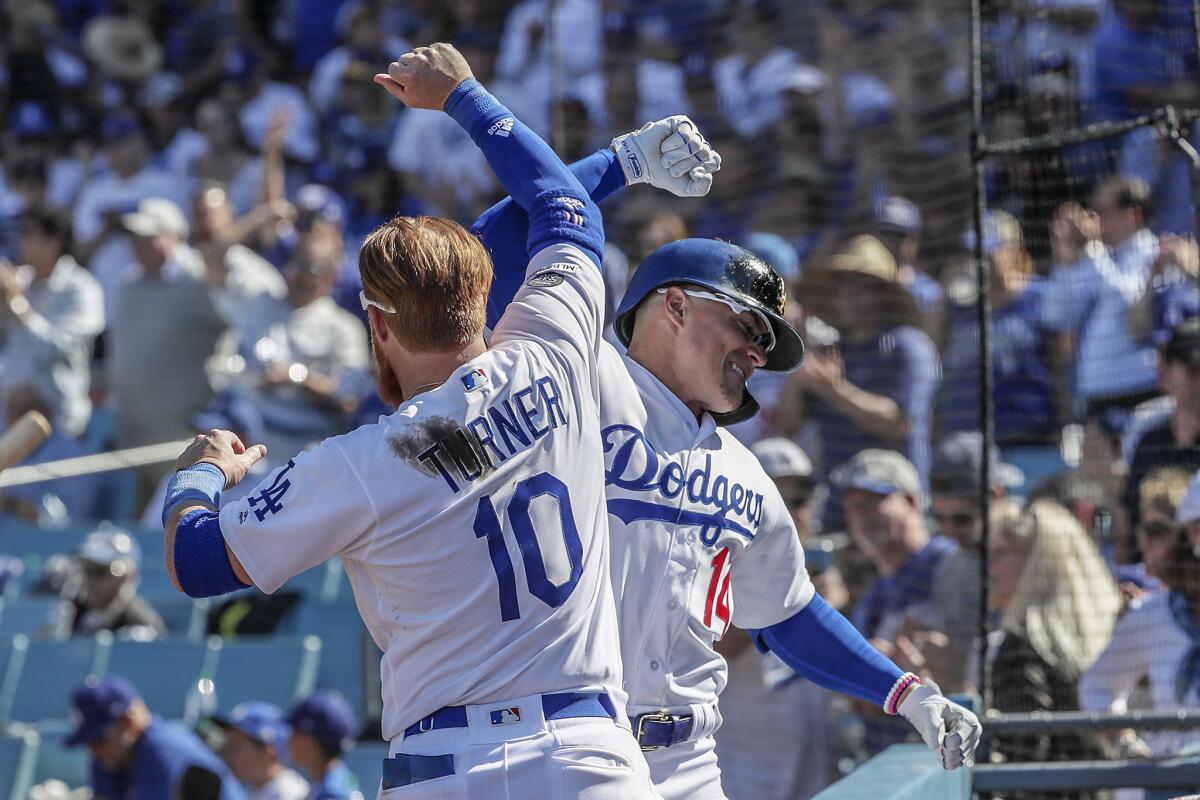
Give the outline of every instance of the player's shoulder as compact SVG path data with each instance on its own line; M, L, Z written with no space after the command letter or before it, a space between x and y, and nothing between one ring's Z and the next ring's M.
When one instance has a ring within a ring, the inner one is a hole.
M723 427L718 427L713 434L719 442L719 447L723 462L737 469L741 481L752 481L759 486L767 486L774 487L773 481L766 473L760 462L751 449L728 429Z

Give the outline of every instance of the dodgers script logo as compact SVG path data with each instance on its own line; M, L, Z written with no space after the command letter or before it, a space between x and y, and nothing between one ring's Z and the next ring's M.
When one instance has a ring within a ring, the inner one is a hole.
M714 546L724 529L752 540L762 519L764 495L721 474L713 474L712 455L706 452L702 465L685 474L683 466L669 459L660 465L660 457L643 432L629 425L617 424L604 428L602 435L607 459L606 484L631 491L657 494L669 501L685 494L690 503L713 508L712 512L684 509L647 500L616 498L608 501L608 511L627 524L637 520L654 520L700 527L700 539L707 546ZM742 522L729 516L742 518Z

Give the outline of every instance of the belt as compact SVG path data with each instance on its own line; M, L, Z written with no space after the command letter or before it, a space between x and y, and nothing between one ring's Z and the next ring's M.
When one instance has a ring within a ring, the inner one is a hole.
M649 752L669 747L688 740L693 730L694 718L690 715L671 715L661 711L639 715L631 719L632 726L642 751Z
M575 717L607 717L615 721L617 714L610 698L606 693L590 692L566 692L541 695L544 719L553 720ZM463 706L448 706L438 710L407 727L404 732L405 737L441 729L468 727L467 707Z
M382 790L406 786L455 774L453 754L435 755L414 755L401 753L383 760ZM567 692L541 695L544 719L551 720L579 717L606 717L615 721L618 715L607 693L587 692ZM448 706L434 712L405 729L404 735L408 736L441 729L460 728L469 726L466 706Z

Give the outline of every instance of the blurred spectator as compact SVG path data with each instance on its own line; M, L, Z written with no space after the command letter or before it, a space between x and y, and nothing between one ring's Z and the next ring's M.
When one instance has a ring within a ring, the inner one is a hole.
M10 487L0 491L0 521L10 516L33 522L45 528L61 527L72 520L96 519L100 517L103 487L101 476L93 474ZM37 411L48 419L53 419L51 406L36 386L26 384L12 386L3 397L6 428L12 425L28 411ZM86 455L88 451L79 440L55 426L50 436L19 464L30 465Z
M520 86L521 93L527 97L545 98L553 95L549 90L553 63L561 65L565 84L571 85L590 78L597 78L602 62L604 45L601 18L601 3L596 0L557 0L550 14L550 0L522 0L507 16L496 57L495 71L498 76ZM524 120L525 116L514 110ZM467 59L474 66L475 60Z
M77 573L68 579L61 594L68 607L71 635L92 635L101 630L106 630L125 637L143 640L165 635L168 631L160 616L138 592L141 564L141 551L135 539L121 529L103 528L88 534L76 554Z
M740 136L750 138L760 135L785 114L783 75L790 77L790 70L801 62L795 51L779 43L779 7L773 0L757 0L753 2L729 4L731 18L726 28L729 38L729 54L715 62L712 78L726 124Z
M880 575L853 612L852 620L862 633L885 652L894 652L895 642L906 617L913 617L931 627L937 618L932 602L934 588L932 579L942 561L957 549L950 538L930 535L924 515L927 500L915 467L900 454L888 450L868 449L861 451L835 472L831 479L843 492L848 530L854 543L871 561Z
M137 86L152 76L162 67L163 51L144 15L146 10L139 3L118 1L110 4L107 12L94 17L84 26L81 37L83 48L88 58L98 69L102 76L122 84Z
M202 101L195 110L195 128L204 140L204 147L191 164L191 174L200 182L215 181L225 186L237 216L249 213L257 204L263 181L263 160L251 152L238 125L232 108L227 102L213 97Z
M938 565L933 578L933 604L938 616L933 628L946 634L948 647L931 669L943 691L963 691L966 678L965 670L980 629L981 564L980 559L983 439L978 431L963 431L944 438L934 450L930 478L930 515L939 534L954 541L959 549L946 555ZM1021 484L1023 477L1018 469L1000 461L997 449L990 449L989 484L986 491L990 508L996 509L1012 487Z
M1115 177L1102 184L1093 194L1093 212L1069 202L1056 210L1051 229L1054 265L1041 307L1045 324L1052 329L1076 334L1075 365L1077 402L1085 418L1094 422L1111 409L1128 410L1155 394L1155 353L1151 343L1135 338L1130 329L1130 311L1144 295L1159 248L1155 235L1145 227L1145 209L1150 200L1148 186L1135 179Z
M81 263L96 277L104 291L105 318L113 321L133 255L132 248L122 224L122 215L133 211L142 200L153 197L166 198L181 206L186 197L186 186L175 176L150 164L150 152L140 120L128 114L118 113L105 118L101 126L102 152L109 169L93 175L82 186L73 214L73 234L78 245L77 254Z
M939 335L943 291L939 282L917 266L921 237L921 214L916 204L904 197L892 196L872 206L868 231L886 247L898 265L898 282L912 294L925 319L925 329Z
M118 676L92 677L74 692L71 701L76 727L66 741L68 747L86 745L92 757L91 786L94 797L109 800L136 800L140 798L174 798L185 772L207 771L213 781L219 780L221 800L239 800L245 795L224 764L181 722L165 720L150 712L134 687Z
M1077 681L1108 643L1121 605L1119 592L1101 556L1084 530L1064 508L1049 501L1035 501L1014 521L997 529L992 535L989 568L991 609L1003 616L991 647L994 707L1003 712L1067 711L1079 709ZM1089 733L1003 735L995 739L993 760L1020 761L1082 760L1104 758L1093 735Z
M1144 433L1134 449L1122 500L1132 525L1138 522L1139 486L1145 476L1157 467L1172 466L1193 472L1200 468L1200 316L1185 321L1176 328L1170 339L1159 351L1159 385L1175 402L1170 416Z
M316 116L313 112L303 91L293 85L270 79L267 62L250 46L242 46L232 50L226 61L226 77L237 85L244 102L237 115L243 135L250 146L262 150L269 129L275 119L282 118L286 120L283 133L283 148L287 157L303 164L312 164L320 154L319 130Z
M914 325L920 320L912 295L900 285L898 266L886 248L871 236L857 236L812 272L806 271L797 290L806 309L835 328L841 336L838 348L813 348L788 388L791 408L781 402L778 425L783 434L793 434L802 419L812 419L818 432L824 469L827 475L864 448L884 448L903 453L915 468L924 487L930 460L930 427L933 397L938 378L938 356L930 338ZM823 520L825 530L838 530L842 524L841 506L833 492Z
M835 740L829 735L832 695L793 672L771 653L759 654L743 632L732 628L717 646L729 663L728 682L722 694L722 724L715 737L726 794L733 800L807 800L831 783ZM752 449L767 475L771 477L791 512L800 538L814 558L806 558L806 566L820 594L835 608L843 607L848 597L836 568L829 563L829 553L819 550L809 524L809 505L815 486L811 461L797 445L783 438L761 440ZM770 740L778 745L764 750L761 742Z
M287 741L291 731L278 707L262 701L238 704L227 716L215 716L212 721L224 732L220 755L245 790L247 800L304 800L309 794L309 785L298 773L284 765Z
M992 210L984 216L983 250L988 261L992 312L990 336L992 355L992 388L994 436L1006 457L1028 468L1030 483L1066 467L1057 449L1061 425L1069 417L1064 356L1067 348L1063 336L1048 329L1042 322L1046 285L1033 271L1033 263L1024 247L1020 227L1011 214ZM952 282L944 348L942 354L943 376L937 403L939 429L944 435L980 429L979 316L977 306L976 279L973 268ZM966 245L973 250L975 233L969 231Z
M1127 594L1140 594L1147 590L1161 589L1161 581L1168 567L1176 526L1176 518L1186 492L1191 472L1175 467L1162 467L1148 473L1139 486L1138 524L1135 530L1137 550L1141 553L1142 559L1139 569L1141 581L1132 581L1135 591L1127 589L1128 583L1123 580L1120 588Z
M188 234L187 223L178 207L166 199L152 198L139 204L137 211L121 218L125 227L133 236L137 277L125 284L106 338L108 391L115 415L117 447L132 447L185 438L194 434L187 421L208 403L212 392L204 366L215 351L217 341L226 328L204 278L204 268L198 255L184 243ZM137 508L172 465L153 465L139 469L141 485Z
M257 382L253 390L264 421L263 440L269 451L284 459L345 427L345 416L353 412L364 391L369 360L366 331L360 320L336 305L330 295L343 255L340 242L306 237L283 269L288 291L285 300L259 294L247 314L249 335L238 345L248 364L248 378Z
M71 232L69 221L62 215L45 207L30 208L24 215L19 243L20 267L16 268L0 259L0 289L4 302L4 342L0 354L0 392L24 384L32 384L52 409L48 417L65 435L76 436L83 432L91 415L90 388L90 364L94 339L105 329L104 298L99 283L70 256Z
M1186 3L1137 0L1113 0L1112 8L1096 35L1095 48L1102 56L1096 62L1096 89L1094 115L1097 120L1126 119L1169 103L1181 108L1193 107L1200 98L1200 88L1192 8Z
M1161 561L1156 563L1167 590L1140 596L1117 622L1110 643L1083 676L1079 686L1080 706L1087 711L1129 712L1129 700L1141 682L1148 681L1151 709L1163 711L1200 708L1200 684L1197 680L1200 659L1200 565L1196 548L1181 525L1169 527L1162 536ZM1122 740L1127 755L1162 757L1196 745L1200 740L1196 732L1145 732L1140 743L1127 732ZM1195 481L1179 507L1179 523L1193 522L1199 495Z
M411 49L409 43L397 36L383 24L379 6L375 2L355 2L343 3L337 17L336 28L341 44L322 57L315 66L308 88L309 97L318 115L324 117L335 109L342 86L346 67L356 61L380 66L386 64ZM368 75L366 83L370 87L371 81Z
M207 151L207 142L201 134L190 126L190 109L185 109L181 97L184 87L182 78L174 72L159 72L149 79L136 96L137 105L147 122L148 138L157 154L154 160L156 164L178 176L188 175L191 171L193 162Z
M288 746L292 760L310 779L313 788L307 800L362 800L363 795L359 790L357 778L348 768L341 757L353 747L357 724L353 712L342 696L335 692L320 690L314 692L289 711L285 721L292 728ZM365 787L368 792L374 791L374 787Z
M937 630L937 611L933 606L934 577L942 561L957 549L951 539L931 536L925 520L926 496L915 467L901 455L891 450L868 449L861 451L831 475L831 481L842 493L848 530L855 547L868 559L878 574L849 617L874 646L908 670L928 674L925 652L946 646L945 634ZM877 708L860 706L866 722L865 747L873 754L912 735L893 717L885 717Z
M195 194L192 207L191 243L204 258L208 282L218 289L216 298L220 311L241 339L248 335L250 306L260 294L282 299L287 293L286 284L281 274L270 262L245 245L263 227L272 224L283 216L283 209L273 209L265 204L258 206L247 216L238 219L225 186L213 181L205 181Z

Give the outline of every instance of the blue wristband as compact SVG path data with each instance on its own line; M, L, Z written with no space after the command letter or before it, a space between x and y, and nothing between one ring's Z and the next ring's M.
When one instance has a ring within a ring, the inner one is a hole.
M202 462L175 473L168 482L162 512L162 523L165 527L172 511L185 501L198 501L209 504L215 508L219 508L220 495L225 486L226 478L223 472L216 466L210 463Z
M197 508L182 517L176 532L173 562L177 579L183 592L193 598L211 597L247 588L236 575L228 556L218 514Z

